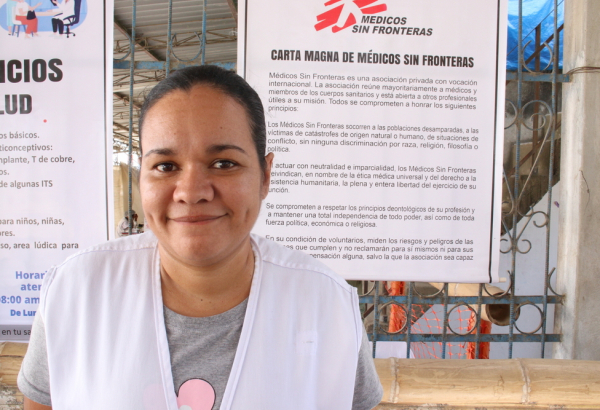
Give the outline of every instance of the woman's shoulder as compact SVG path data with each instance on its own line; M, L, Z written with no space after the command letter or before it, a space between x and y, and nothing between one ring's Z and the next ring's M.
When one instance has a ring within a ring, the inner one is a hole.
M48 272L48 276L56 277L58 275L64 277L69 277L76 276L81 278L88 276L92 273L96 275L101 272L110 272L119 267L123 267L131 265L140 267L151 264L157 243L157 239L152 233L148 232L143 234L130 236L116 239L101 243L84 249L69 256L61 263L52 267Z
M41 300L45 310L46 300L69 300L74 303L78 300L92 298L100 294L99 289L110 289L109 296L116 298L122 297L133 288L140 289L151 281L157 240L152 234L146 233L109 241L82 250L70 256L63 262L50 268L45 275L42 287Z
M114 254L115 256L119 254L126 254L132 251L141 250L154 250L157 244L157 239L150 231L142 234L123 237L107 241L84 249L68 257L60 266L67 264L71 261L101 254L105 255Z
M316 280L320 279L342 287L346 290L350 291L352 287L334 271L326 265L309 254L288 247L280 244L270 239L253 234L252 239L258 251L260 257L263 263L279 268L278 271L284 272L290 275L307 279L309 275L311 280Z

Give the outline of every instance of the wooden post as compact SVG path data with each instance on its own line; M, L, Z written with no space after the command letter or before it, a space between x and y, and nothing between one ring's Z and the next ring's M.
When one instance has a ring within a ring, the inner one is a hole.
M565 12L564 53L564 72L575 70L570 82L563 84L561 156L561 186L558 257L557 268L557 292L565 295L564 303L556 307L555 332L562 335L562 342L554 344L553 358L565 359L600 360L600 329L598 322L600 286L598 278L600 262L600 212L600 139L598 133L600 129L600 74L598 70L590 72L578 71L581 67L600 67L600 0L570 0L564 2Z

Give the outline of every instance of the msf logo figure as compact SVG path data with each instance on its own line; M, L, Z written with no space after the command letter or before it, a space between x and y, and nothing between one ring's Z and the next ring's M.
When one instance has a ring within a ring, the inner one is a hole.
M378 1L380 0L330 0L325 3L325 6L334 6L316 17L318 22L314 27L318 31L332 26L332 32L336 33L344 29L357 23L357 16L377 14L387 10L386 4Z

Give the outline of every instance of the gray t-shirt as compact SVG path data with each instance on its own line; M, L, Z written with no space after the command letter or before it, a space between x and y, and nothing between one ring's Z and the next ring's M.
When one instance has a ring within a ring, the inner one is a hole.
M239 305L230 310L215 316L199 318L182 316L164 307L165 324L169 346L173 379L179 407L194 399L194 395L200 392L208 402L206 409L219 409L234 359L243 324L247 304L246 300ZM18 386L25 396L38 403L51 406L48 365L44 324L40 315L35 316L29 347L18 376ZM371 410L381 401L383 391L370 354L368 339L363 328L363 337L358 362L352 410ZM213 397L215 402L209 407Z

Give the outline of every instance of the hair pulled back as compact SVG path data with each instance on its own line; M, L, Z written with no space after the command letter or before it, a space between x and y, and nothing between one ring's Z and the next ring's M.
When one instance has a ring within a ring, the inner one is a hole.
M178 90L189 91L196 85L204 85L212 87L221 91L235 100L245 109L248 117L251 133L261 168L265 170L266 164L265 158L266 144L266 126L263 105L257 93L242 77L231 71L212 65L204 65L184 68L174 72L155 86L146 97L142 107L139 122L140 148L142 137L143 123L148 112L157 102L170 93Z

